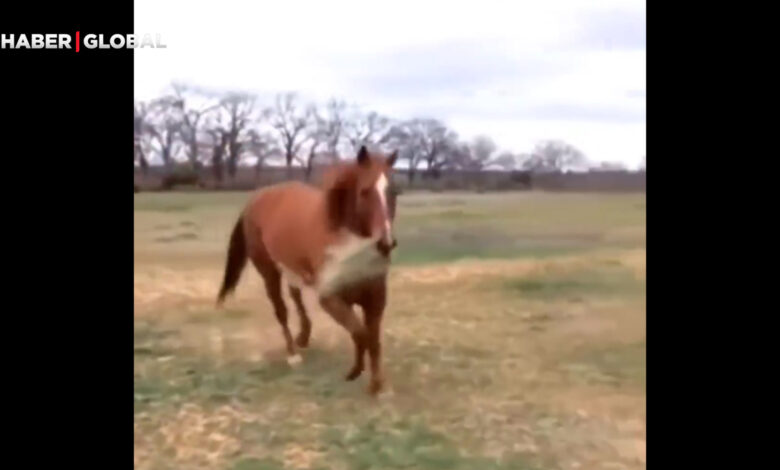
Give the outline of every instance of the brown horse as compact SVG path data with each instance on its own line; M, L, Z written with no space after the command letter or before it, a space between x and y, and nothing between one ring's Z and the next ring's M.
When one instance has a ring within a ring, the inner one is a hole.
M370 153L362 146L355 161L337 166L326 175L322 189L296 182L282 183L262 189L255 193L239 217L231 236L223 282L218 298L219 305L235 287L248 258L264 280L265 288L283 332L290 365L301 362L296 347L307 348L311 332L311 323L302 299L302 289L313 289L323 309L351 334L355 348L354 365L345 379L354 380L364 371L364 356L367 350L370 359L371 379L369 389L371 393L379 393L383 384L380 329L381 321L386 302L386 283L391 251L397 245L391 230L395 209L395 194L390 183L397 152L387 156ZM300 321L300 331L294 342L287 321L287 310L282 297L281 278L286 278ZM364 314L364 322L360 321L353 308L360 305Z

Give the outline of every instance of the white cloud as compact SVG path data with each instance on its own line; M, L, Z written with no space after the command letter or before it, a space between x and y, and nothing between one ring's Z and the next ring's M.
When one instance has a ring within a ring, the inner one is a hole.
M295 89L308 99L323 101L333 95L402 119L416 114L442 118L465 138L480 133L491 135L502 148L527 152L538 139L561 138L577 146L595 160L617 160L636 167L645 153L645 123L646 55L644 47L645 1L605 0L595 5L574 0L537 3L491 0L461 2L402 0L380 4L357 1L328 1L243 2L234 0L206 1L165 1L135 0L136 33L161 33L168 48L136 50L135 81L136 98L146 99L160 94L174 79L216 89L243 89L266 93Z

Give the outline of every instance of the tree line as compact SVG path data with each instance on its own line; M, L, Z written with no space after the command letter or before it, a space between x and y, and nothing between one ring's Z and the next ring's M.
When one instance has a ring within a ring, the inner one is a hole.
M420 175L424 178L436 178L445 170L481 171L488 168L550 172L588 165L587 158L580 150L560 140L540 141L531 152L519 154L501 150L488 135L465 140L440 120L432 118L394 119L373 111L368 111L334 98L321 106L314 103L304 103L295 92L280 93L269 103L261 103L257 96L242 92L215 93L182 84L172 84L169 92L155 99L134 102L134 160L144 175L155 161L170 172L184 163L197 173L211 171L216 182L235 177L239 166L253 165L259 174L266 165L282 163L290 172L293 166L303 166L307 180L316 165L332 162L356 153L361 145L383 151L397 149L410 182ZM602 169L616 169L608 164L602 164Z

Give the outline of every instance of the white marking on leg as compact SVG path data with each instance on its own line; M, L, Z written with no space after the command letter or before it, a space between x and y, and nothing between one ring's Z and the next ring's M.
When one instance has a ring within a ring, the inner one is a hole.
M281 273L282 277L287 283L289 286L301 289L305 287L303 279L292 270L280 263L277 263L277 267Z
M389 385L385 385L377 394L377 398L388 399L394 397L395 395L394 389L390 386Z
M292 367L294 367L302 363L302 357L301 355L296 353L296 354L287 357L287 363Z

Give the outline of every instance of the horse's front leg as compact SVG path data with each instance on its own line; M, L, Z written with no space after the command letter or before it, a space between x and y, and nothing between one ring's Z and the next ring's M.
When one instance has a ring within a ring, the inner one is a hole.
M370 360L371 380L369 386L369 393L376 395L383 389L385 381L382 362L381 324L386 302L386 285L384 281L372 284L370 291L371 293L362 304L365 318L367 341L367 348Z
M346 302L336 294L320 298L320 303L324 310L333 317L334 320L345 328L351 334L355 347L355 361L353 367L347 375L345 380L353 380L360 376L364 369L364 358L366 347L366 329L355 313L351 305Z

